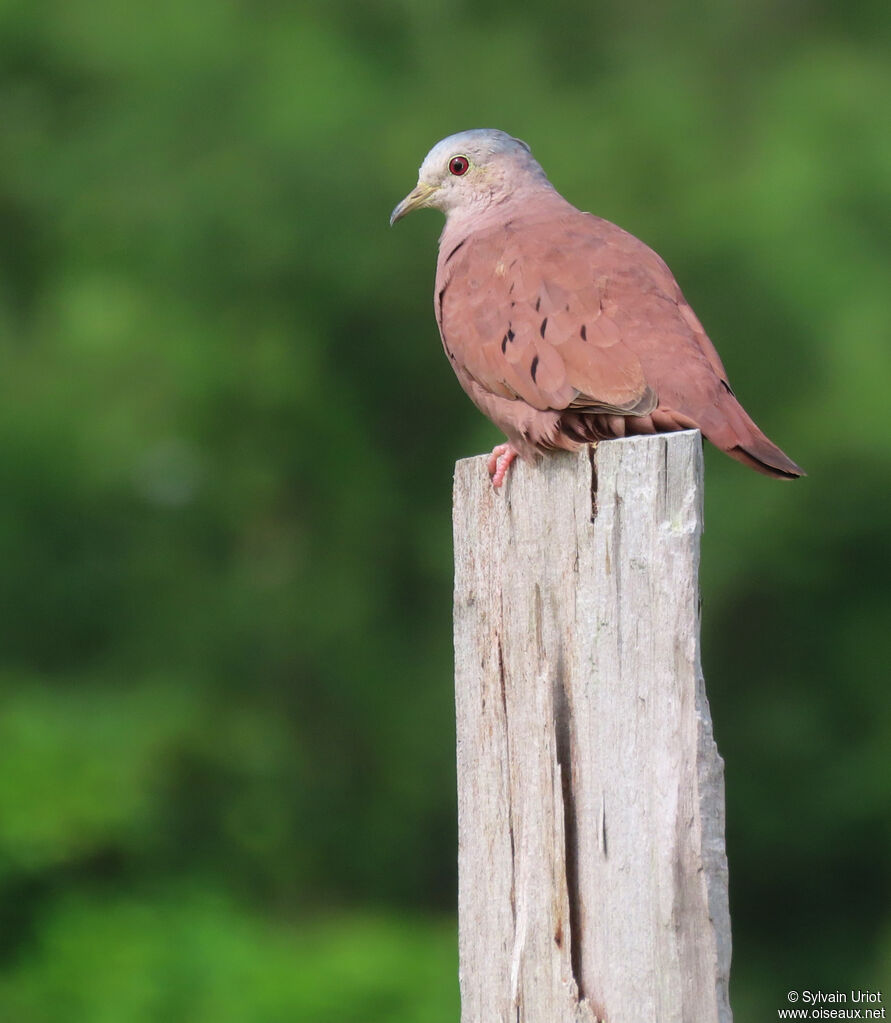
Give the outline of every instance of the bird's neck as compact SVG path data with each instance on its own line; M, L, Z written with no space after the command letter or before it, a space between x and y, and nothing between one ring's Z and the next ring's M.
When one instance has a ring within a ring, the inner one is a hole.
M440 246L455 245L472 234L503 224L507 221L530 217L547 219L551 217L563 216L576 209L549 184L543 187L538 181L533 188L519 188L505 194L493 196L490 202L459 207L447 212L445 225L440 238Z

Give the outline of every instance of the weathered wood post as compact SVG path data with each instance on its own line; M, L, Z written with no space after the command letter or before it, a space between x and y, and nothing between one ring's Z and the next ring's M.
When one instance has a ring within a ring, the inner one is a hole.
M697 431L606 442L573 455L550 456L534 469L516 462L502 493L492 491L482 456L457 463L454 489L456 698L458 747L460 976L463 1023L731 1023L728 995L730 936L724 832L723 766L714 742L699 657L698 561L702 516L702 453Z

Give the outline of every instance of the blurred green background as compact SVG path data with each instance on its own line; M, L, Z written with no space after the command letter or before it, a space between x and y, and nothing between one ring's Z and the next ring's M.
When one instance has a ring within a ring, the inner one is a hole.
M891 135L887 119L889 6L883 2L702 4L558 0L536 10L499 0L322 2L2 0L0 14L0 1015L1 1023L443 1023L457 1020L454 735L451 671L450 483L454 459L489 449L497 434L463 396L441 352L431 308L438 214L416 214L390 232L386 220L435 140L466 127L501 127L529 141L557 187L572 200L640 235L667 259L722 354L737 392L762 427L811 473L793 486L765 479L709 450L703 568L704 662L719 746L726 760L734 956L731 997L740 1023L774 1018L788 988L891 988L891 728L889 614Z

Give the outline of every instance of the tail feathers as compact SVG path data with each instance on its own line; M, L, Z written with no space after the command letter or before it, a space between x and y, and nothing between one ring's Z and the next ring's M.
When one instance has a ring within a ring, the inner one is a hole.
M549 428L549 432L534 438L534 445L543 451L561 448L573 450L580 444L613 437L623 437L629 434L648 434L698 428L708 440L731 457L759 472L775 478L794 479L807 474L764 435L731 393L724 390L721 402L712 402L702 408L680 412L668 404L662 404L648 414L636 415L566 411Z
M760 430L732 393L725 392L720 407L721 416L714 430L704 429L705 435L730 456L757 471L774 478L795 479L807 474Z
M756 441L745 446L739 445L724 449L728 455L759 472L772 477L784 479L795 479L806 475L803 469L786 456L784 452L762 435Z

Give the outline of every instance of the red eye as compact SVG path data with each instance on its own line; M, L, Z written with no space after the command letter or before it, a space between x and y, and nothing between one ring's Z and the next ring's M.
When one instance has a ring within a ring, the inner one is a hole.
M461 176L465 174L469 167L469 160L463 156L454 156L449 163L449 171L456 176Z

